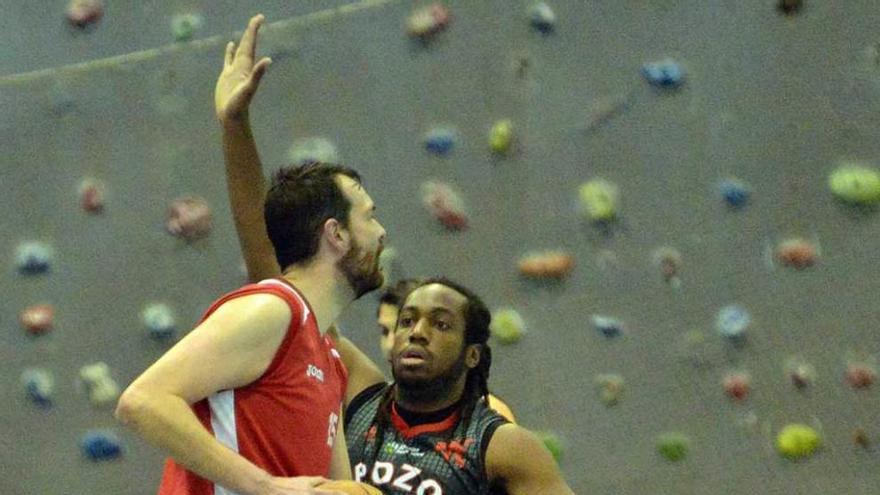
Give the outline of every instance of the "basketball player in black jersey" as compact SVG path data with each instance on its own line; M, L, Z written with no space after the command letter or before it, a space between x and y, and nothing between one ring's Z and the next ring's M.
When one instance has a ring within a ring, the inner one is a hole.
M487 407L487 381L492 356L488 344L490 314L480 299L464 287L444 279L425 280L404 298L395 329L391 360L394 382L388 385L378 367L346 339L340 339L340 350L350 371L345 400L350 459L356 479L372 484L388 494L445 495L486 494L491 489L503 489L512 495L572 495L553 458L536 436ZM255 280L274 277L280 274L265 228L262 209L266 185L253 136L246 118L237 135L223 134L227 182L235 224L250 279ZM249 89L244 100L244 115L262 75L245 71L241 77ZM256 46L256 29L247 29L241 42ZM253 67L265 65L262 58Z

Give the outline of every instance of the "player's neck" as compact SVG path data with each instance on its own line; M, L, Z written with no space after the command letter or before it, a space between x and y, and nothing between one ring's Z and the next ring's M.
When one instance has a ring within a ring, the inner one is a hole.
M401 387L399 383L395 386L394 397L394 401L402 408L415 413L430 413L442 410L451 406L461 401L464 393L465 381L462 377L448 389L442 390L432 386L412 387Z
M295 265L290 267L282 276L292 283L306 299L314 312L322 336L341 313L354 299L354 292L335 267L326 263L315 262L304 266Z

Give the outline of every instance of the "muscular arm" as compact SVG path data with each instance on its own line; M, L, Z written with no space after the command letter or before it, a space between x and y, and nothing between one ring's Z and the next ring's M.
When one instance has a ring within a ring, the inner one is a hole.
M543 495L573 495L572 491L565 482L551 454L534 434L516 424L507 424L500 427L491 438L486 455L486 468L490 481L503 485L509 495L529 495L539 493Z
M258 493L271 479L270 475L243 457L219 443L198 420L190 405L221 390L236 388L253 382L267 369L285 334L292 315L287 304L275 296L261 294L241 297L225 303L135 380L121 396L116 411L117 418L149 442L168 452L177 462L194 472L236 492L251 494Z

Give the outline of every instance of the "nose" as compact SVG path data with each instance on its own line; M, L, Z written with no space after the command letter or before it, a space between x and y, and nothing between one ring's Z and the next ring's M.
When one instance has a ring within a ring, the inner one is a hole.
M428 333L427 335L429 325L425 318L420 318L415 324L410 332L409 339L411 342L416 341L424 343L427 342Z

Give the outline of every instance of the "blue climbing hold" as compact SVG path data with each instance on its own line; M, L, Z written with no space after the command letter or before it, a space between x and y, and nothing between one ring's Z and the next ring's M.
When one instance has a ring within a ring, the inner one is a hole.
M615 318L606 316L594 315L592 318L592 322L597 331L604 336L609 338L618 337L623 333L624 327L622 322Z
M83 452L88 458L94 461L99 461L111 459L119 457L122 453L122 446L121 441L114 432L107 430L91 430L81 438L80 445Z
M751 322L751 316L744 308L738 305L728 305L719 310L716 319L716 328L721 335L732 340L739 340L744 338L747 329Z
M47 272L49 270L52 259L52 249L44 243L36 241L24 242L18 246L16 254L17 264L19 271L24 274L35 274Z
M669 58L663 60L646 63L642 66L641 72L650 84L663 88L676 88L682 85L684 81L684 71L681 65L677 62Z
M734 178L729 178L721 181L719 185L719 191L723 199L730 207L735 209L740 208L746 205L751 195L751 189L743 182Z
M454 149L456 139L454 130L447 128L436 128L428 132L425 138L425 147L427 151L442 156L449 154Z

